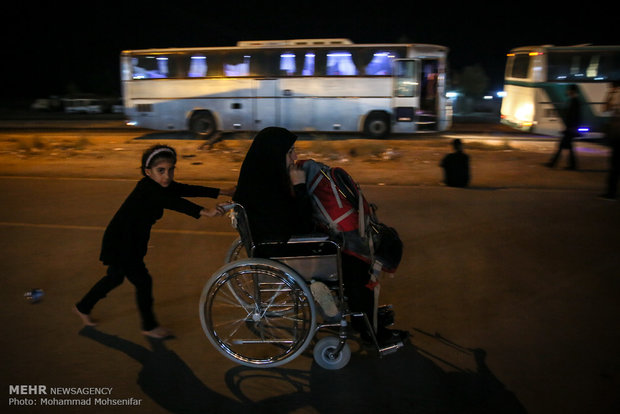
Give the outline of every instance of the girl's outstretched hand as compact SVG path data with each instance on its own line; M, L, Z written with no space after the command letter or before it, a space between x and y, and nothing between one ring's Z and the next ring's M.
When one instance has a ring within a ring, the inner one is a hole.
M210 217L214 217L223 215L223 211L219 206L217 207L212 209L208 209L204 208L200 211L200 215L203 216Z

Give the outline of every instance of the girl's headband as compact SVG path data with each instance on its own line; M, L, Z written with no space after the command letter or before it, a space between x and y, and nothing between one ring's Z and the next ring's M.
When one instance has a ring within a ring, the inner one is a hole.
M150 163L155 156L160 153L165 152L171 152L173 156L177 155L173 149L167 147L163 147L155 150L150 154L145 163L144 168L149 168Z

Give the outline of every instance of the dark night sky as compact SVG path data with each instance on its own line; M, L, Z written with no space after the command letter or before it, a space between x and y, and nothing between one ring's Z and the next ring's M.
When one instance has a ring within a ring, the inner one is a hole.
M5 10L2 29L6 47L2 66L5 82L1 97L5 99L39 97L65 93L69 84L73 84L84 92L117 94L119 87L118 59L121 50L162 47L227 46L242 40L345 37L357 43L397 42L403 40L412 42L441 44L450 47L449 63L452 71L457 71L468 65L481 64L492 82L491 87L500 87L506 52L513 47L540 44L568 45L582 43L605 44L620 44L620 37L614 12L599 5L588 9L582 4L580 10L571 11L568 3L552 2L562 9L556 10L540 1L531 4L543 5L544 9L528 12L522 0L518 14L497 2L469 2L465 5L449 6L447 2L381 1L364 6L362 2L246 2L221 0L216 7L213 1L104 1L80 2L81 6L60 6L56 3L23 1Z

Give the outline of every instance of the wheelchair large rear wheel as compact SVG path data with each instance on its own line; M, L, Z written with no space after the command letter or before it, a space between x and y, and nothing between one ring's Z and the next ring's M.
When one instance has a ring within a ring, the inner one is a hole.
M313 297L305 281L291 269L277 262L264 259L245 259L225 265L212 276L204 287L200 301L200 317L203 329L210 342L226 357L239 364L255 367L274 367L287 363L295 358L307 348L314 334L316 322L316 313Z

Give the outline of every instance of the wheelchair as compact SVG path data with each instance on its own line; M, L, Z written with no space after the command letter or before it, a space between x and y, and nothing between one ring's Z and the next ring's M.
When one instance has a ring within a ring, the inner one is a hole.
M350 361L351 351L347 341L350 337L350 318L363 318L380 357L394 351L403 346L402 342L384 347L380 347L369 319L365 313L352 313L347 308L341 269L341 246L324 235L313 235L294 237L284 243L265 243L255 244L252 239L245 209L239 203L232 203L229 212L233 226L239 232L239 238L231 245L226 258L226 264L213 274L204 286L200 299L199 311L202 327L208 339L217 350L235 363L256 368L277 367L292 361L306 350L319 331L326 330L332 333L315 342L313 349L314 360L323 368L333 370L343 368Z

